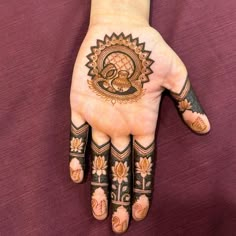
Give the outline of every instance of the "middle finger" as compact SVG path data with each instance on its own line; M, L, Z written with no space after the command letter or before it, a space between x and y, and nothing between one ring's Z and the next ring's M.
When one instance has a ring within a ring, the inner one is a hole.
M122 233L126 231L128 227L129 222L131 193L131 187L130 189L131 181L131 144L130 137L124 137L126 138L116 139L112 140L111 151L111 171L112 175L111 188L111 194L112 216L112 228L114 232L118 233Z

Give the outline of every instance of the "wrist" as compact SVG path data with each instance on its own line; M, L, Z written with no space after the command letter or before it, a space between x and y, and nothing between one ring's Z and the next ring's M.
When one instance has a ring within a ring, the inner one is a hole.
M128 0L92 0L91 5L90 23L90 27L98 25L104 25L109 24L109 25L113 24L126 25L146 26L150 25L149 24L150 0L138 0L134 1Z

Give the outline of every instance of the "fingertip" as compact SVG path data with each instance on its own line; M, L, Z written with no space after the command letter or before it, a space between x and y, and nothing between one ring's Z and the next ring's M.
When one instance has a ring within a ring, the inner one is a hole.
M93 212L93 217L97 220L102 221L106 219L108 215L108 214L107 210L104 214L99 216L94 214Z
M146 195L145 196L144 194L140 196L135 202L132 207L132 218L136 221L140 221L146 218L149 208L149 200Z
M205 114L200 114L195 112L185 111L182 115L185 122L191 130L198 134L206 134L210 132L211 126L209 120Z
M211 126L208 118L205 114L204 117L203 121L204 120L205 127L206 128L199 131L197 130L198 131L194 131L199 134L206 134L210 132L211 128Z
M91 202L92 213L95 219L99 220L103 220L107 218L108 214L108 206L107 193L105 193L104 189L101 188L103 187L98 187L93 193L92 195Z
M129 222L129 214L124 206L119 206L115 212L113 213L112 218L112 229L114 233L120 234L126 232L128 228Z
M74 158L70 161L69 167L70 171L70 176L71 180L75 183L81 183L83 181L84 175L84 171L78 159Z

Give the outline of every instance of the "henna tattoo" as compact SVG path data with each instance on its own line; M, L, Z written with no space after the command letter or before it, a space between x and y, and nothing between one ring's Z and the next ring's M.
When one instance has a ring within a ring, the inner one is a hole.
M188 121L187 122L191 128L197 132L201 133L202 132L206 129L207 129L207 126L203 120L199 115L195 120L194 122Z
M179 112L183 115L187 111L189 111L193 113L196 113L197 117L196 117L194 122L191 121L187 119L185 121L188 125L190 128L199 133L203 133L207 129L207 125L201 117L205 116L205 113L198 101L198 100L191 86L191 84L189 78L187 77L183 87L180 93L170 92L171 96L173 97L176 102L176 107L177 105Z
M132 215L134 219L138 221L144 219L147 214L149 207L149 202L151 197L152 191L152 177L153 161L155 144L154 141L147 147L146 148L144 147L135 140L134 140L133 144L134 154L135 170L134 179L134 183L133 194L134 192L133 200Z
M123 233L127 230L129 222L129 216L126 208L122 206L119 206L117 209L116 213L115 211L112 217L112 227L114 232L119 233Z
M119 36L113 33L110 37L106 35L103 40L97 40L97 45L91 48L91 53L86 57L90 60L86 65L89 69L88 75L91 76L91 80L88 80L89 88L98 95L106 100L111 101L113 105L117 102L121 103L134 102L140 99L144 95L145 91L143 88L143 84L149 81L148 76L152 73L151 66L154 61L148 57L152 52L145 50L145 43L139 43L138 37L133 39L131 35L125 36L122 32Z
M92 150L92 158L93 162L92 167L92 180L91 185L92 197L91 202L92 208L92 212L94 217L99 220L102 220L106 218L108 213L108 172L107 174L108 166L108 162L110 146L110 142L108 142L100 146L98 145L93 141L92 142L91 146Z
M184 112L186 110L191 110L192 112L196 112L200 114L205 114L202 108L198 102L198 100L191 86L191 84L189 78L187 77L183 87L180 93L177 93L171 92L171 96L178 102L178 107L180 112Z
M70 175L72 180L76 183L80 183L82 181L84 174L85 164L84 155L85 157L85 152L87 141L89 128L89 124L85 123L79 127L77 127L71 122L70 143L70 153L69 157L70 167Z
M131 179L131 157L130 159L131 151L131 146L130 144L121 152L111 145L111 155L112 177L112 184L111 189L112 187L111 195L113 215L112 216L112 223L113 231L120 233L125 231L127 229L129 221L130 203L130 197L131 191L130 187Z

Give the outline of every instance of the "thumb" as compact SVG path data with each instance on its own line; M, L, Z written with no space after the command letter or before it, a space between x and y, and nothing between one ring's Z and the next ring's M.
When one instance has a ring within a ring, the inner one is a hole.
M181 79L178 83L173 82L172 84L173 86L169 89L170 93L170 94L175 101L177 109L178 109L184 121L188 126L190 129L199 134L205 134L209 132L210 130L210 124L208 119L196 96L192 87L188 75L186 79L186 76L185 79Z

